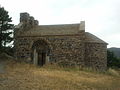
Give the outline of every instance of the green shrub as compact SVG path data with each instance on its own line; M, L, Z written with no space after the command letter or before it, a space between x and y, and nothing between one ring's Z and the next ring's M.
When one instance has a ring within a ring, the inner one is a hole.
M113 68L120 68L120 58L117 58L114 54L114 53L108 50L107 53L107 66Z

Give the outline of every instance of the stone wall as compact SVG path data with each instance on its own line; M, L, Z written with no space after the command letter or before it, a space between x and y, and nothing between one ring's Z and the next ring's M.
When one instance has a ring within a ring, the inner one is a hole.
M16 58L17 58L24 61L33 63L32 57L33 51L32 52L32 47L35 41L39 40L43 40L47 42L49 44L50 48L50 52L49 56L50 62L56 62L54 63L64 62L68 62L68 64L74 63L74 64L82 66L91 67L95 69L104 70L107 68L107 57L106 44L101 43L83 42L84 36L85 35L80 36L76 36L72 35L74 36L49 36L33 37L17 37L15 47L16 45Z
M50 38L49 39L50 43L51 42L52 49L51 53L52 51L52 56L51 56L53 61L58 62L65 62L63 61L70 62L67 64L74 63L79 64L83 66L84 64L84 43L81 41L79 36L60 36L62 37L57 36L56 37Z
M30 50L31 46L30 45L32 42L31 38L23 37L18 37L20 38L16 37L14 44L15 45L14 49L15 47L15 56L18 60L22 60L28 62L32 61L31 60L31 48Z
M21 37L17 38L16 45L15 44L16 48L16 57L19 59L25 60L25 61L29 62L33 61L31 59L32 49L33 48L31 48L34 42L35 41L40 40L44 40L48 42L49 42L50 46L50 61L55 62L61 62L63 61L72 62L76 64L82 65L83 67L84 63L84 44L80 38L79 36L50 36L48 37L23 37L25 38Z
M106 47L107 49L106 44L98 43L88 43L88 41L85 45L85 64L87 67L91 67L95 69L104 70L107 68L107 56L106 58L107 54L107 50Z

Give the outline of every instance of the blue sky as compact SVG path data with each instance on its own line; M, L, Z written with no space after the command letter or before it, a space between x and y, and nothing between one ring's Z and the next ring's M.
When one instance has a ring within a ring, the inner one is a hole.
M0 3L9 13L13 20L14 25L19 23L19 14L22 12L27 12L31 15L35 17L35 19L39 20L39 24L41 25L50 24L59 24L78 23L83 20L85 20L86 24L86 32L90 32L94 34L102 39L108 43L109 43L108 47L120 47L120 7L120 0L1 0Z

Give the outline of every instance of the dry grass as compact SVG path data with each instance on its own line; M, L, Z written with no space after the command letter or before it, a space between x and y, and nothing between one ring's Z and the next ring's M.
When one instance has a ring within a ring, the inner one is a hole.
M118 76L107 74L91 72L86 71L72 70L60 68L54 65L52 66L49 65L41 68L33 65L22 63L18 63L9 61L7 66L6 69L6 73L2 74L0 74L0 90L120 90L120 76Z

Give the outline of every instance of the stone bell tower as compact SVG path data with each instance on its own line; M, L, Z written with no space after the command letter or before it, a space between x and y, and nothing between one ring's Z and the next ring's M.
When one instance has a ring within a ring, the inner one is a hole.
M38 21L34 19L34 17L29 15L28 13L24 12L25 13L20 13L20 23L23 23L23 28L28 28L26 29L33 28L35 26L37 26L39 22Z

